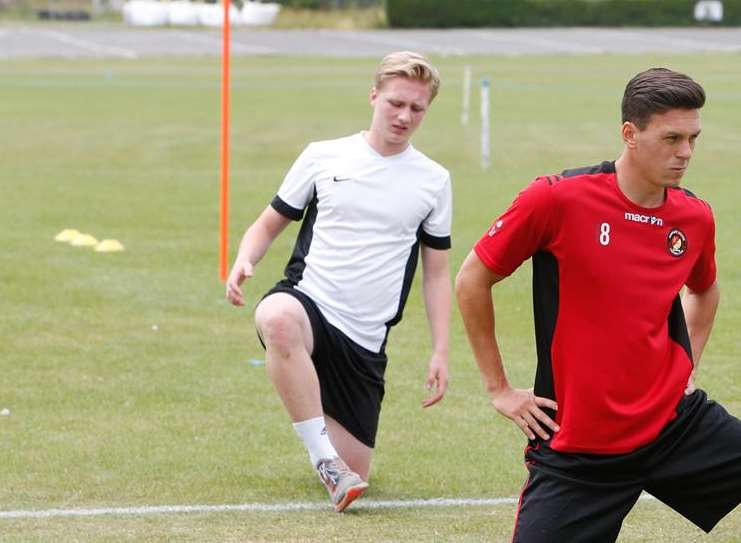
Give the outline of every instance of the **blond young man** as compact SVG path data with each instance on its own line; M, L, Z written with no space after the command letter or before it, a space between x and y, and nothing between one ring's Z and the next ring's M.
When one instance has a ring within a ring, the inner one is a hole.
M423 294L434 345L425 384L432 392L421 404L428 408L442 399L447 387L449 318L451 298L448 258L452 204L449 172L417 150L408 142L423 120L439 88L439 73L424 56L410 52L398 52L387 55L378 67L369 98L373 113L369 130L346 137L311 143L293 164L272 202L246 231L227 282L226 296L233 305L245 305L240 287L280 233L293 220L304 219L283 278L257 305L255 320L259 336L265 347L268 373L319 476L329 493L336 511L343 510L366 490L384 389L385 349L389 329L401 319L420 251L423 265Z

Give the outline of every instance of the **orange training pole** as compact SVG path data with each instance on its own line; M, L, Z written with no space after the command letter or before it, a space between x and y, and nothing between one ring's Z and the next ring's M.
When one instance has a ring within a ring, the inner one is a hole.
M220 209L220 277L223 282L227 277L228 241L228 215L229 207L228 203L229 189L229 148L230 86L230 0L223 0L224 10L223 41L222 76L221 145L221 176Z

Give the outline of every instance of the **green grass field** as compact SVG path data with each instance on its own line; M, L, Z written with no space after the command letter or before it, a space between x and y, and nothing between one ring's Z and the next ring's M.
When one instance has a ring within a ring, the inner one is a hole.
M218 274L219 68L218 59L165 59L128 61L2 61L0 67L0 407L12 410L0 419L0 511L167 505L324 502L325 496L262 368L247 361L264 355L254 334L251 313L258 298L279 278L295 237L295 226L278 239L247 287L248 306L240 311L226 304ZM626 80L647 66L664 65L688 72L705 85L710 100L703 112L703 134L684 184L710 202L716 214L719 274L723 296L712 339L704 357L698 383L733 413L741 415L741 295L741 245L739 241L741 56L700 56L490 57L436 59L445 81L414 144L452 170L455 201L453 267L455 271L476 239L526 182L535 176L614 158L619 154L619 103ZM521 432L489 408L457 314L453 314L450 391L441 405L422 411L429 336L417 283L402 322L391 334L386 396L368 500L516 497L524 478ZM236 59L233 72L231 235L233 252L240 235L272 197L288 167L307 142L366 129L370 116L367 94L375 61L291 58ZM369 509L360 502L346 516L320 511L142 515L36 519L0 519L0 541L230 541L457 541L509 541L515 506ZM516 386L530 386L535 365L528 265L497 288L498 328L509 376ZM708 536L658 502L644 501L627 518L619 542L741 542L741 511L734 511ZM478 94L474 93L470 126L460 125L462 71L468 61L476 78L492 77L492 169L482 173L479 163ZM127 248L123 254L99 254L52 241L62 228L75 228L102 238L118 238Z

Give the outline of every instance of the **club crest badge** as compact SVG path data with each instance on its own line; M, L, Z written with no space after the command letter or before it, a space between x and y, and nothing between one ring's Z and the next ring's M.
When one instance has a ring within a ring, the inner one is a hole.
M503 220L500 219L491 227L488 233L490 237L497 233L502 227L503 225Z
M675 257L680 257L686 252L687 246L687 239L685 234L678 228L674 228L669 233L667 239L667 249L670 254Z

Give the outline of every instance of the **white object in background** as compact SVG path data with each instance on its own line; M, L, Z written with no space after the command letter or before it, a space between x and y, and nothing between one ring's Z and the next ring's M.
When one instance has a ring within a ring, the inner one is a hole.
M721 22L723 18L723 5L721 0L700 0L695 4L694 13L694 18L698 21Z
M471 66L467 64L464 68L463 87L463 105L461 119L461 124L465 126L468 125L469 115L470 97L471 75Z
M199 24L199 16L198 5L185 0L176 0L167 3L168 21L169 25L184 26L195 26Z
M168 9L165 3L149 0L132 0L124 5L123 10L124 21L134 26L162 26L167 24L168 20Z
M224 20L224 9L222 1L210 4L185 0L174 0L170 2L162 2L154 0L131 0L123 5L122 11L125 22L134 26L163 26L168 24L178 26L190 26L201 25L209 27L223 27ZM241 12L231 3L229 16L231 25L267 26L272 24L281 8L280 4L274 3L264 3L248 0L244 2Z
M0 410L0 416L9 416L11 413L10 409L6 408L2 408L4 409Z
M208 27L223 27L224 20L224 12L223 3L217 3L215 4L200 4L198 12L200 25L201 24ZM239 16L239 10L232 4L230 4L230 11L229 13L230 23L233 27L238 22Z
M111 12L112 11L119 13L122 13L125 5L125 1L123 0L108 0L108 8Z
M480 99L481 103L480 107L481 121L481 163L484 170L488 169L490 165L490 136L489 109L490 81L487 79L482 79L481 84Z
M268 26L273 24L280 10L280 4L274 3L262 3L254 1L245 1L239 16L239 23L248 26Z

